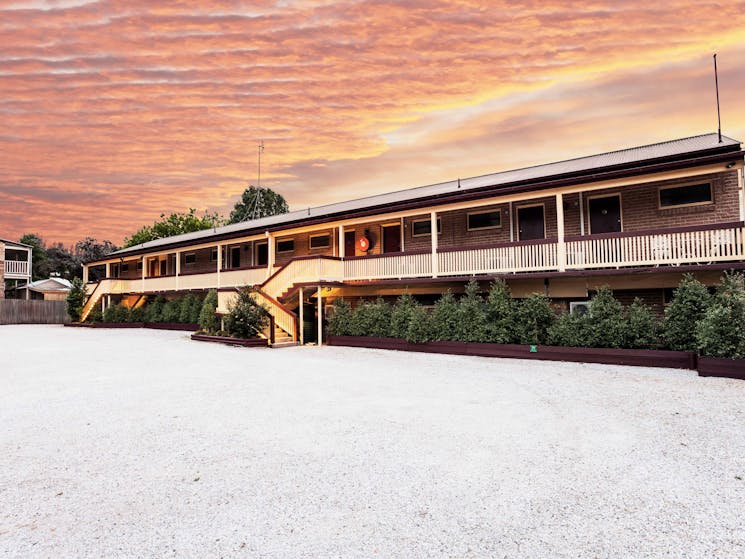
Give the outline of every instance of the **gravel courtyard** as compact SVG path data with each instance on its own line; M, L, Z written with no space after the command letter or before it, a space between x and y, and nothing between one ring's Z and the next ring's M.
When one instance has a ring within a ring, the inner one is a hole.
M694 373L670 370L401 353L349 348L240 349L193 342L182 332L76 329L53 326L2 326L0 336L0 556L5 557L602 557L745 557L745 381L698 378Z

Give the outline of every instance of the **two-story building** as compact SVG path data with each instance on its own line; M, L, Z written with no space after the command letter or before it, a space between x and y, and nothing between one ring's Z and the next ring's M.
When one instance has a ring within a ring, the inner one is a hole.
M4 239L0 239L0 299L5 298L5 287L6 281L14 287L18 287L26 285L31 282L32 265L32 247L28 245Z
M691 272L708 285L716 283L723 269L745 267L743 176L743 153L739 140L707 134L607 153L382 194L152 241L116 252L99 261L85 264L85 281L97 274L97 281L88 283L89 298L83 316L99 303L141 304L146 297L216 289L219 295L219 311L225 312L238 287L252 284L280 327L295 340L321 333L324 305L337 297L395 296L407 290L427 303L448 289L457 292L473 277L486 289L491 278L505 278L516 298L540 291L565 308L586 301L596 287L608 284L623 302L638 296L660 311L684 272Z

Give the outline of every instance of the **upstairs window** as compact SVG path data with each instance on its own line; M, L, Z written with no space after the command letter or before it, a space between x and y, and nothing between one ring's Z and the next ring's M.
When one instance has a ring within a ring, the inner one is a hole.
M212 247L210 254L210 262L216 262L218 258L218 251L217 247L213 248Z
M425 220L418 220L412 222L412 236L427 236L431 234L431 219L427 219ZM442 233L441 221L440 218L437 218L437 229L438 235Z
M137 262L137 271L140 272L142 271L143 267L143 261L141 260Z
M681 186L665 187L659 188L659 208L669 208L709 204L713 203L713 195L710 183L703 183Z
M322 235L315 235L310 237L309 241L309 245L311 249L315 249L326 248L330 247L331 241L330 234L324 234Z
M129 270L129 264L127 263L123 263L121 266L121 272L128 272Z
M501 213L498 209L493 211L472 213L467 214L467 227L469 231L474 230L488 229L501 227Z
M278 240L276 244L276 253L283 253L294 252L294 239L286 239L282 240Z
M187 265L192 265L196 263L196 254L194 253L188 253L184 255L184 264Z

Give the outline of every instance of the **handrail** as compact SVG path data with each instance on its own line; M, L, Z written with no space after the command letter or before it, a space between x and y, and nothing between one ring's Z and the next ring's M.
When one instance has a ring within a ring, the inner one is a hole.
M111 281L109 280L100 280L97 284L93 291L91 292L86 301L81 312L80 321L85 321L95 305L103 294L103 289L102 285ZM96 294L99 290L101 288L101 293Z

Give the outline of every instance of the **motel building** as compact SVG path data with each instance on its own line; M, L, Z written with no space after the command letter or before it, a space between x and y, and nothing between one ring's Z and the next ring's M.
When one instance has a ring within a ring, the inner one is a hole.
M467 281L476 278L485 292L493 278L505 278L515 298L544 292L556 306L571 309L585 304L599 286L609 285L624 304L638 296L659 313L686 272L708 285L717 284L724 269L745 268L743 172L743 153L740 142L714 133L607 153L382 194L152 241L115 252L83 267L89 296L83 312L83 320L97 304L136 306L157 295L172 297L215 289L218 293L218 313L226 313L238 287L254 285L260 302L270 311L276 326L295 342L322 341L324 319L329 305L339 296L355 301L361 298L394 297L406 291L430 305L445 291L462 292Z

